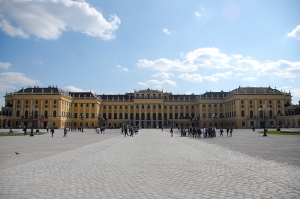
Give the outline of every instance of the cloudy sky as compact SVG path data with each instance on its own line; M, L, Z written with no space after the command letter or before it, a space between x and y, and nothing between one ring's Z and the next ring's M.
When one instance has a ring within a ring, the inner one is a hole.
M216 1L206 0L177 0L173 1L159 0L80 0L76 1L66 0L0 0L0 95L4 96L6 92L15 92L23 87L34 86L46 87L52 85L70 91L90 91L100 94L120 94L146 88L163 90L175 94L193 93L200 94L209 91L227 91L242 86L275 87L280 90L293 93L293 103L297 103L300 99L300 0L268 0L234 1L220 0ZM4 106L4 98L0 97L0 106Z

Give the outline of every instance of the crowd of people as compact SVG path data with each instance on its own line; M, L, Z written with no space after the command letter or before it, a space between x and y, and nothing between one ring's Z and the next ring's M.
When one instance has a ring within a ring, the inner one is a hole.
M187 137L185 136L196 138L212 138L217 137L217 128L215 127L210 127L196 128L191 126L188 128L181 126L182 127L177 127L177 133L181 133L181 137ZM232 137L233 128L228 128L226 129L227 137ZM225 129L220 128L219 133L219 137L223 137L223 133ZM171 136L172 138L173 136L173 130L172 126L170 130Z

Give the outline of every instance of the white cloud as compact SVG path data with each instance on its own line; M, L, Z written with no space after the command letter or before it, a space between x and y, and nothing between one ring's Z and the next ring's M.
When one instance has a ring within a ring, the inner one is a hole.
M156 86L158 88L162 88L164 86L177 86L176 82L167 79L167 80L160 81L156 80L149 80L145 82L138 82L139 85L147 87L152 86Z
M232 74L232 71L226 71L228 72L221 73L217 73L213 74L213 76L222 78L229 79L229 78Z
M156 74L152 75L152 77L157 78L168 79L172 76L174 76L172 73L162 72L158 73L154 73Z
M44 39L58 39L63 31L71 30L81 32L87 35L92 36L99 37L105 40L107 40L115 38L115 31L120 26L121 21L117 15L111 15L109 20L104 19L103 15L84 1L60 0L33 0L29 1L23 0L0 0L0 27L6 34L23 38L28 38L31 36Z
M296 28L286 35L289 37L294 38L296 38L298 40L300 40L300 26L299 24Z
M185 73L178 76L178 77L187 81L195 82L198 83L196 82L201 82L203 81L203 77L199 74L191 74Z
M237 59L241 59L242 57L242 55L238 54L239 55L235 54L234 53L233 58Z
M243 80L248 81L255 81L257 79L254 77L246 77L244 78L243 79Z
M22 73L16 72L6 72L4 73L0 73L0 91L10 91L15 89L17 88L13 85L19 85L23 86L32 85L38 84L39 81L38 80L34 80L27 77Z
M77 88L73 86L66 86L65 89L71 92L87 92L91 90L84 90L80 88Z
M220 53L220 50L217 48L211 48L207 47L209 48L200 48L188 53L187 52L186 58L190 63L194 63L202 67L221 68L230 68L230 62L231 58L227 55L223 53Z
M11 65L11 63L6 63L0 62L0 70L1 68L4 69L9 69L9 68Z
M217 77L211 76L205 76L204 75L203 80L214 82L217 82L219 79Z
M119 71L123 71L128 72L129 71L128 68L125 68L121 67L118 63L117 67L119 68Z
M291 89L292 96L295 97L300 97L300 89Z
M160 71L164 71L164 72L172 70L176 71L180 71L184 72L193 71L197 70L197 66L186 61L181 62L180 60L170 60L163 58L152 61L150 61L145 59L139 60L138 61L137 66L143 68L150 68L153 70Z
M285 60L271 61L267 60L262 62L255 59L249 56L243 56L238 54L230 55L223 53L222 54L218 48L200 48L193 51L189 52L184 56L180 55L182 60L171 60L164 58L157 59L153 61L145 59L138 59L137 66L141 68L148 68L152 70L158 71L160 72L152 77L161 77L168 78L167 74L169 71L176 72L182 72L186 73L179 76L187 81L202 82L204 79L215 82L220 78L227 78L233 75L236 77L238 76L241 78L249 76L265 76L272 77L287 78L291 81L300 76L300 62L292 62ZM198 74L187 74L198 70L201 68L215 69L217 68L220 72L204 77ZM230 67L231 71L222 72ZM251 79L245 79L248 81Z
M187 81L193 82L197 83L205 81L217 82L218 80L218 78L213 76L202 76L199 74L191 74L185 73L178 76L178 77Z
M171 33L168 29L164 28L166 29L163 29L163 32L167 34L171 34Z
M199 13L198 11L194 13L195 16L200 18L201 16L200 11Z
M147 83L143 82L138 82L139 85L147 87L149 86Z

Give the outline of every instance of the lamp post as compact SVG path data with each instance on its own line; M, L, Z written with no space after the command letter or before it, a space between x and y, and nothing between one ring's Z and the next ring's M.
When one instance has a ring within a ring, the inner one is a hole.
M262 136L266 137L267 136L266 132L266 128L265 121L266 123L265 118L266 113L267 115L266 111L269 112L270 110L269 106L267 109L265 106L265 104L263 104L261 108L258 109L259 111L263 113L263 117L264 131L264 135Z
M98 118L100 129L103 123L104 120L105 122L105 119L103 118Z
M26 110L29 112L31 112L31 132L30 137L33 137L34 136L33 131L33 116L35 111L38 111L38 107L37 109L35 104L34 104L29 108Z
M83 122L84 118L85 118L83 114L80 115L82 116L80 116L82 120L82 123L81 132L85 132L83 130Z
M217 125L215 125L215 119L219 117L217 116L219 115L215 114L211 117L214 118L214 124L215 128Z

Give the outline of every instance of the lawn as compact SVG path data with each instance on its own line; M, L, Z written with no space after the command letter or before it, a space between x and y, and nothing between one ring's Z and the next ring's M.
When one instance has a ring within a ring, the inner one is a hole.
M24 136L24 132L22 131L16 131L13 133L12 134L7 132L8 131L4 132L1 132L0 130L0 136ZM35 132L34 130L33 134L36 135L41 135L46 133L44 132ZM25 136L30 136L30 131L28 132L27 130L27 135Z
M288 132L274 131L267 131L266 134L270 134L283 135L300 135L300 133L298 132ZM261 134L265 133L263 131L259 131L260 135Z

